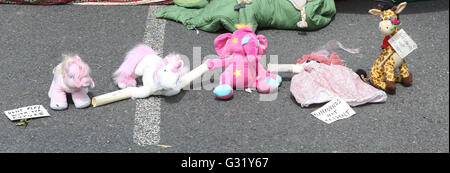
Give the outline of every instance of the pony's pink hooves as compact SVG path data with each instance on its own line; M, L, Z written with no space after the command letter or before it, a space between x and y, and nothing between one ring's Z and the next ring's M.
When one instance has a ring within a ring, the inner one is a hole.
M266 77L265 80L261 80L258 84L257 88L258 92L263 93L269 93L274 91L277 90L280 85L282 81L282 80L281 76L272 74L271 75L270 77Z
M118 83L119 87L135 87L137 83L135 79L131 77L127 77L129 78L123 78L119 80L117 80L117 85Z
M219 97L221 96L216 96L217 99L226 100L226 99L230 99L232 97L233 93L234 92L229 92L231 93L225 96Z
M221 85L217 86L214 90L215 91L213 91L216 96L216 98L221 99L228 99L232 97L233 93L233 88L231 86L227 85Z

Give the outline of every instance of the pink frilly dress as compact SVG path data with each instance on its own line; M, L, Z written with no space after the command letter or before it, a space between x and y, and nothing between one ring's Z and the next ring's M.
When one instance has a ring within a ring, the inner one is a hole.
M319 63L316 61L309 61L304 63L304 70L301 72L293 76L291 83L290 90L298 103L303 107L307 107L312 104L327 103L337 96L342 98L351 106L356 106L368 103L386 102L387 96L385 92L376 88L361 80L359 76L349 68L342 65Z

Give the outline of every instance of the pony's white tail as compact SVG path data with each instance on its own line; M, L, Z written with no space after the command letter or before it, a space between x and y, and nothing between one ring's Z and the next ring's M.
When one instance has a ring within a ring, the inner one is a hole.
M135 74L134 72L136 67L146 55L153 54L158 54L153 49L148 46L144 44L139 44L134 48L130 51L127 54L124 61L119 68L113 75L115 83L118 84L125 84L127 88L128 87L132 87L136 86Z

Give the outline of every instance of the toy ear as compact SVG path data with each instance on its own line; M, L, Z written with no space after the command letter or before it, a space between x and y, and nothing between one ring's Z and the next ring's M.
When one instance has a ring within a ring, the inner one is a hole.
M65 61L64 68L63 70L62 68L63 74L64 77L68 72L70 68L71 64L68 60L66 63Z
M163 64L164 66L168 65L168 61L167 58L164 58L163 60Z
M258 45L257 43L258 49L258 55L264 55L266 52L266 50L268 46L267 40L265 36L261 35L257 35L256 37L257 39Z
M176 66L177 69L181 68L182 66L183 68L184 62L182 60L178 60Z
M77 55L75 55L74 58L74 60L79 61L82 59Z
M91 88L94 88L95 86L95 84L93 80L91 79L93 78L90 78L91 84Z
M74 58L66 60L65 64L65 68L68 69L74 64L75 64L76 59Z
M377 9L372 9L368 11L370 14L375 15L379 15L383 12L381 10Z
M171 72L176 73L180 70L181 67L183 67L183 61L181 60L177 60L177 61L174 65L174 66L171 70Z
M247 55L248 56L252 56L256 57L258 53L258 46L257 39L256 41L253 37L253 39L249 39L249 41L243 45L242 45L244 50Z
M214 42L215 49L218 55L222 58L226 57L230 52L229 53L229 48L227 46L228 40L230 40L232 36L232 34L230 33L224 33L226 34L222 34L217 37Z
M81 58L77 55L76 55L72 58L73 59L69 61L69 64L80 64L82 62Z
M398 5L397 6L395 12L397 14L401 13L405 8L407 4L407 2L403 2Z

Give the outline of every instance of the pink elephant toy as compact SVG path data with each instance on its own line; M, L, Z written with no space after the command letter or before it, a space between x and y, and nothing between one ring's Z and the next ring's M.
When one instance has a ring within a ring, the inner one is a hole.
M71 93L72 99L74 103L76 108L84 108L89 106L91 102L91 98L87 95L89 86L94 87L94 83L92 79L89 74L90 70L89 66L81 60L80 56L74 55L76 56L65 56L64 60L53 69L54 77L50 88L48 94L50 98L50 107L55 110L62 110L68 108L66 93Z
M262 55L264 55L268 44L265 36L261 35L256 35L249 27L244 27L237 30L232 34L230 33L223 34L217 37L214 42L215 48L217 53L220 57L220 59L209 59L205 62L210 70L226 67L225 71L220 75L220 85L215 88L213 92L218 99L227 99L231 97L233 93L233 88L256 88L259 93L268 93L276 90L282 81L280 76L278 75L267 72L262 65L258 62Z

